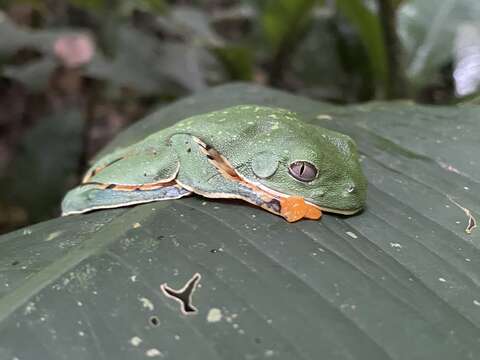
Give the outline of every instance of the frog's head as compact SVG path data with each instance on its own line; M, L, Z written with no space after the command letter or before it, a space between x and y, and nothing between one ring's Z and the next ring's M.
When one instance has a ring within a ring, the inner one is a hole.
M243 174L253 182L282 194L304 197L306 201L313 203L326 211L344 214L352 214L360 210L365 203L367 182L362 172L355 144L351 138L339 133L304 123L294 118L295 121L287 121L272 125L259 125L255 132L256 136L252 141L252 147L249 152L250 159L243 165Z

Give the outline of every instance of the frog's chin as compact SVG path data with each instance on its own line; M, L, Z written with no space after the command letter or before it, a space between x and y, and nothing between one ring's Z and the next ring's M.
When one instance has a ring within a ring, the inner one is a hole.
M352 215L362 210L362 207L361 207L354 209L337 209L325 207L319 205L311 202L309 201L307 201L305 202L316 207L320 209L321 211L326 212L339 214L346 215Z

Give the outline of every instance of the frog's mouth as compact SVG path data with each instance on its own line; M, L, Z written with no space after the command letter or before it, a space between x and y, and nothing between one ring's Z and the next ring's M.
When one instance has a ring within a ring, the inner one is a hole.
M258 206L283 217L290 222L298 221L303 218L312 219L319 219L322 214L322 208L310 202L306 201L303 197L287 195L268 188L260 184L254 183L241 176L225 157L216 150L199 139L194 137L195 142L198 144L201 150L207 157L210 163L215 166L221 175L231 181L238 182L240 190L238 194L205 194L201 193L202 196L217 198L221 197L226 198L236 198L241 199ZM199 192L194 189L190 190L194 192Z
M335 209L326 207L322 207L314 204L308 201L305 201L308 203L318 207L320 209L325 212L334 213L344 215L352 215L357 213L362 210L362 207L355 209Z

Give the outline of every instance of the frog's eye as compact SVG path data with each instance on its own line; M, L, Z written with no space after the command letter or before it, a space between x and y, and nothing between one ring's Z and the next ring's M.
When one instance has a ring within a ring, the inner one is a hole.
M288 171L291 176L300 181L305 182L309 182L315 179L318 171L314 165L306 161L295 161L289 165Z

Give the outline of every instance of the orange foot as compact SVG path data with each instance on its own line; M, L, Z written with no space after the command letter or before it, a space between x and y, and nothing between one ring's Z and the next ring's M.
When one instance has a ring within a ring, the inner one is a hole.
M281 215L289 222L294 222L304 218L317 220L323 215L322 214L321 210L315 206L305 202L303 197L290 196L292 197L283 198L280 200L281 206Z

